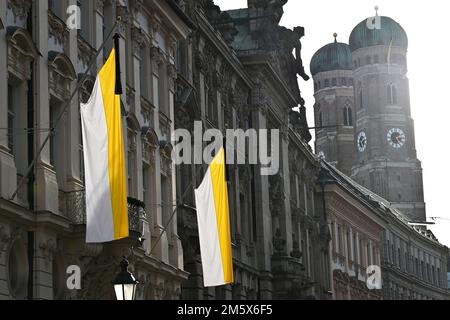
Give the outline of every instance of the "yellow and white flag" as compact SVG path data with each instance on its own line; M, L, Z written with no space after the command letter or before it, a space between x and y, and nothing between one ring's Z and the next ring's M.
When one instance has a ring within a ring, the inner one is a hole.
M87 223L86 230L86 243L103 243L129 237L127 201L125 158L121 114L120 95L116 94L116 78L121 75L116 64L116 49L113 49L107 61L99 73L96 80L91 97L87 103L81 105L81 113L84 155Z
M219 286L229 284L234 282L232 254L228 192L226 177L225 150L222 148L211 164L202 183L199 188L195 190L199 236L203 270L204 286L209 287Z

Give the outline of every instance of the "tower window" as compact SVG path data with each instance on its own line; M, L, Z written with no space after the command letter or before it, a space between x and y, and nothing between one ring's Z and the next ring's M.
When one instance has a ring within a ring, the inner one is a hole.
M347 79L346 78L342 78L341 81L341 85L343 86L347 86Z
M360 110L364 109L363 102L363 92L361 83L358 83L358 100L359 108Z
M332 86L335 87L337 86L337 80L338 79L334 78L332 80Z
M328 88L330 85L329 79L326 79L325 82L325 88Z
M351 107L349 103L347 103L343 110L344 116L344 126L353 126L353 118L352 111Z
M398 98L396 86L395 86L391 84L387 86L387 96L388 104L392 105L398 103Z

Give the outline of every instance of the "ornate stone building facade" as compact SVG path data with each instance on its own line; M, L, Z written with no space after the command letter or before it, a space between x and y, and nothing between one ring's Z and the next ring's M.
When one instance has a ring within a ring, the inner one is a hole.
M8 0L0 3L0 18L4 25L0 30L0 263L0 298L5 299L110 299L114 297L111 281L118 270L120 256L130 256L131 268L139 281L138 299L217 299L328 298L330 289L328 254L329 233L323 213L315 207L315 181L321 167L306 143L311 139L307 128L305 107L298 88L297 73L307 81L300 54L303 28L289 30L279 26L285 1L249 1L247 9L223 12L211 1L110 0L88 1L63 0L55 1ZM194 130L195 120L202 121L204 129L280 129L280 172L273 176L261 176L259 165L230 166L230 200L236 285L223 288L203 289L193 190L201 181L205 167L192 165L175 166L172 162L172 135L175 128ZM123 85L126 89L122 97L122 109L127 162L129 209L131 238L104 245L85 245L85 210L83 184L83 148L80 136L79 103L88 100L96 74L112 47L112 41L106 38L117 22L119 36ZM66 284L68 265L79 265L82 272L81 290L67 290ZM66 8L79 5L81 30L70 29ZM59 123L59 116L79 81L80 88ZM105 45L86 78L84 73L104 41ZM39 147L51 131L50 139L40 153ZM36 157L30 174L27 169Z
M325 220L321 212L315 210L315 180L321 168L306 142L311 139L307 127L304 102L301 98L297 80L297 74L308 80L302 66L300 39L303 35L303 28L299 27L293 31L279 26L285 1L250 1L247 8L224 12L211 1L183 1L184 12L196 23L196 32L192 38L180 43L181 60L187 65L181 69L186 73L179 76L178 97L176 103L176 127L194 131L193 121L202 121L204 128L218 128L222 133L226 129L280 129L280 172L272 176L261 176L259 166L242 165L230 166L230 203L236 284L224 288L204 289L201 273L201 265L193 195L191 181L197 186L201 181L204 167L185 165L178 167L178 194L187 193L182 202L178 222L183 244L186 270L191 274L183 286L183 297L189 299L295 299L304 298L325 299L329 297L330 280L328 276L328 247L329 235ZM300 105L300 111L291 110Z
M184 271L183 252L175 218L159 243L155 242L169 218L176 202L175 168L172 164L170 139L174 128L174 107L177 42L188 38L190 31L189 22L171 1L122 1L108 0L88 1L63 0L53 1L9 0L0 2L0 16L5 28L0 30L0 260L0 299L114 299L111 283L117 271L121 255L130 256L132 270L141 284L138 289L138 299L178 299L181 295L181 284L189 275ZM122 81L127 91L122 95L124 133L126 143L130 228L131 238L113 244L85 245L85 210L83 186L82 142L80 133L79 104L89 97L97 72L112 48L111 39L105 39L115 25L116 19L121 48ZM79 265L82 273L81 290L68 290L66 286L66 270L69 265ZM81 30L69 29L66 9L72 5L80 8ZM105 40L106 45L87 77L82 77L97 50ZM59 123L58 118L75 87L80 80L80 89ZM37 151L50 131L52 136L41 152ZM36 156L36 161L29 175L27 169ZM13 197L14 192L18 187L20 191Z

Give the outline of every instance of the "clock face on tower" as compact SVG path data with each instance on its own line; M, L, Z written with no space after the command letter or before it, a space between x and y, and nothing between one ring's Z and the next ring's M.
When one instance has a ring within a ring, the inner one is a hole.
M361 153L365 151L367 147L367 137L365 132L363 131L359 133L357 140L357 145L358 149Z
M393 148L398 149L402 148L405 145L406 141L406 136L404 132L401 129L397 128L392 128L394 129L390 129L387 135L387 138L388 142Z

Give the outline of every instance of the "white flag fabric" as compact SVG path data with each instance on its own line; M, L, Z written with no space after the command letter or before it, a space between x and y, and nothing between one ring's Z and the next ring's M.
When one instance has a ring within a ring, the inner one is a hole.
M234 282L230 225L230 219L226 178L225 157L225 152L223 147L211 164L200 187L195 192L199 237L203 270L204 286L209 287L219 286L229 284Z
M89 101L81 106L81 113L84 155L87 223L86 230L86 243L103 243L121 239L129 236L126 182L126 174L123 135L121 120L120 95L115 94L116 78L116 53L114 48L110 56L98 75Z

